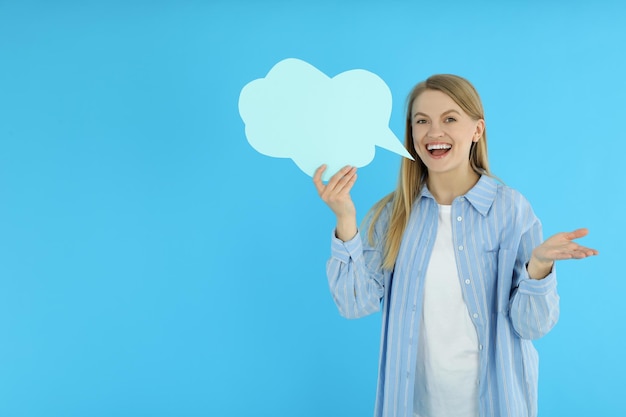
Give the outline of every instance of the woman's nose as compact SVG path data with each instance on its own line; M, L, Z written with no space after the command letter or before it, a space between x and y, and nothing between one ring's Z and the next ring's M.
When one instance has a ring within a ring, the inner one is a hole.
M429 129L427 133L427 136L433 138L438 138L443 136L444 134L438 123L432 123L429 125Z

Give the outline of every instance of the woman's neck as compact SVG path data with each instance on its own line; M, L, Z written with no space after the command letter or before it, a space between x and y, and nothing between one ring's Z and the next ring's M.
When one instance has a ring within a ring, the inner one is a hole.
M426 183L430 192L438 203L444 205L451 205L453 200L457 197L466 194L478 181L480 176L470 168L470 172L460 175L457 173L429 173Z

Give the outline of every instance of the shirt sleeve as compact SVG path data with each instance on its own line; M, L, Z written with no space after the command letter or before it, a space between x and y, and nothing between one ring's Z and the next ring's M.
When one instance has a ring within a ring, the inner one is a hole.
M331 256L327 263L327 275L331 293L341 315L347 318L358 318L371 314L380 310L381 300L384 294L384 284L386 272L382 269L382 240L378 237L382 236L381 229L384 222L382 213L375 228L374 239L376 243L372 247L369 243L366 232L362 235L360 230L353 239L344 242L337 238L334 230L331 239ZM367 231L365 224L363 230Z
M548 333L554 326L558 320L560 311L555 266L544 279L536 280L529 277L526 266L532 255L532 250L543 242L541 224L534 214L529 204L526 203L521 224L525 225L522 231L520 243L516 256L514 268L513 287L510 302L510 315L513 327L520 337L526 339L537 339Z

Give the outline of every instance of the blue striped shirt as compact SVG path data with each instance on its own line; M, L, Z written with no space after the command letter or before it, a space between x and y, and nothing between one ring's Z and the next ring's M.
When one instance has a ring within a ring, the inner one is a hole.
M544 280L530 280L526 268L533 249L542 242L541 224L527 200L517 191L499 183L487 176L483 176L468 193L455 199L452 204L453 238L457 266L464 300L477 331L480 352L479 367L479 409L481 417L534 417L537 413L538 357L531 340L545 335L557 322L559 314L559 300L554 269ZM390 203L384 210L374 228L375 243L372 247L363 233L344 243L333 235L327 271L331 292L341 314L348 318L357 318L382 310L382 326L375 417L413 417L413 401L418 338L423 296L423 282L437 231L438 217L437 201L424 186L413 207L393 272L382 269L383 237L389 220Z

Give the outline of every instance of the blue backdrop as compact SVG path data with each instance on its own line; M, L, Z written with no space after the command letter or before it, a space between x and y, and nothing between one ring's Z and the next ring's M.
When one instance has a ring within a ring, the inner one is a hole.
M18 1L0 0L0 415L9 417L82 416L369 416L373 410L379 342L380 315L349 322L338 315L328 290L324 270L334 218L318 198L310 179L290 161L259 155L248 145L237 106L240 89L286 57L302 58L330 76L355 68L370 70L385 80L393 93L392 131L403 138L403 104L410 87L433 73L455 73L470 79L480 91L486 108L492 169L503 181L525 193L543 222L545 235L584 226L592 232L583 241L601 252L597 258L558 264L562 312L558 327L536 344L540 354L540 416L625 416L623 390L626 385L623 251L625 191L624 156L626 6L617 0L500 2L334 1ZM379 149L373 164L361 169L354 195L361 219L370 206L395 186L400 156Z

